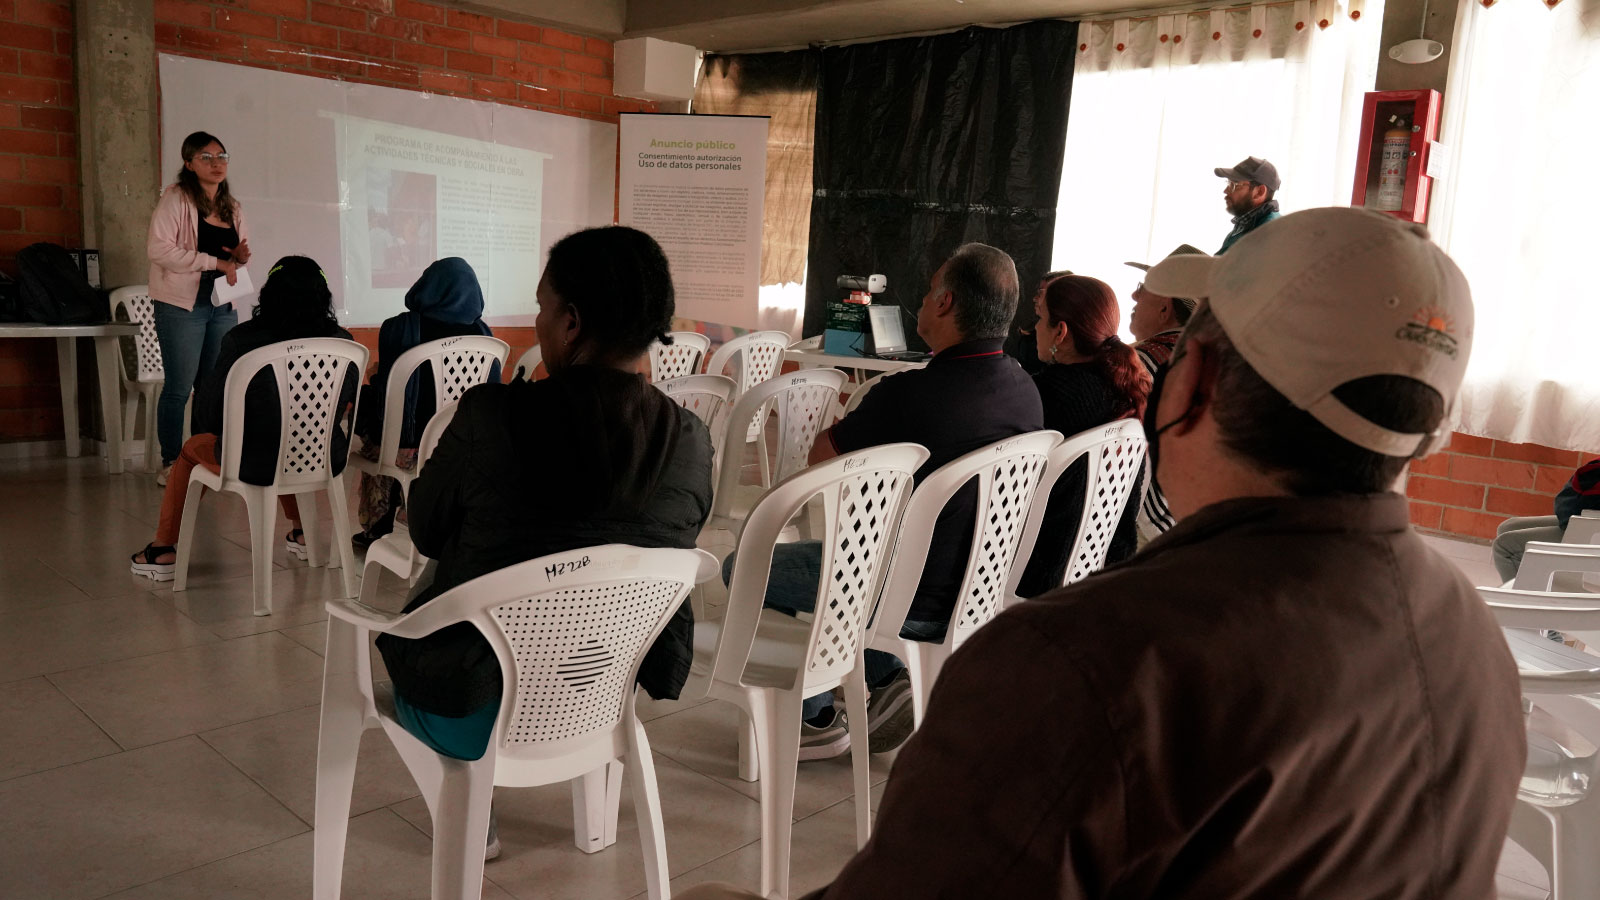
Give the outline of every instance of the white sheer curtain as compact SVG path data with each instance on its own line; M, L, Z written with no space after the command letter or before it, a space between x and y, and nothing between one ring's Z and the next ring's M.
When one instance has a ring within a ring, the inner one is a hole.
M1458 430L1496 439L1583 450L1600 449L1600 363L1582 337L1595 320L1600 284L1592 267L1600 227L1600 0L1569 0L1550 10L1541 2L1502 2L1486 10L1475 0L1461 2L1442 137L1452 164L1439 182L1431 216L1434 235L1466 272L1474 294L1476 328Z
M1121 264L1128 260L1154 262L1183 242L1214 253L1232 226L1221 196L1224 184L1211 170L1257 155L1275 163L1283 183L1277 197L1284 211L1350 202L1363 95L1374 84L1382 4L1301 2L1081 24L1078 65L1074 77L1052 266L1099 278L1116 288L1126 318L1140 273Z

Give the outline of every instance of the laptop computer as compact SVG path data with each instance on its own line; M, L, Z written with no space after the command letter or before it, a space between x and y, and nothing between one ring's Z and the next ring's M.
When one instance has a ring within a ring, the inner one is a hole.
M909 351L904 329L901 309L898 305L874 304L869 307L869 320L872 349L867 355L874 358L899 361L918 361L928 359L930 355L924 352Z

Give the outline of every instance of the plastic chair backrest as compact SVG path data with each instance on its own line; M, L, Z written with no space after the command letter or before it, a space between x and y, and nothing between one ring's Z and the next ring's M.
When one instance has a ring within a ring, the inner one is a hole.
M780 437L773 479L780 481L805 468L811 448L821 430L831 424L831 416L847 375L836 369L807 369L790 373L756 385L739 397L726 421L730 423L741 423L759 415L757 425L763 423L770 408L777 411ZM737 428L727 428L722 456L725 463L720 470L712 515L727 515L733 501L740 473L745 437Z
M230 368L224 386L224 428L219 457L224 481L238 481L245 433L246 397L249 384L261 370L271 370L280 403L279 438L273 484L280 488L323 483L331 477L330 458L336 428L348 432L360 391L353 392L349 411L337 409L349 373L357 384L368 362L368 350L357 342L336 338L305 338L272 344L244 354Z
M501 339L480 335L470 335L446 338L422 343L405 351L395 360L386 384L379 460L392 461L397 457L404 428L407 385L420 368L428 366L433 376L435 402L439 405L456 402L470 388L488 381L496 363L503 369L509 355L509 345Z
M968 482L977 481L974 533L945 641L953 649L1002 610L1010 596L1008 589L1019 556L1026 562L1024 538L1032 507L1044 498L1037 489L1049 462L1051 450L1063 440L1058 432L1046 430L1015 436L972 451L930 473L916 489L909 504L888 579L873 624L875 636L898 637L924 571L936 522L946 505Z
M132 285L116 289L110 296L113 318L119 306L126 311L129 321L140 326L134 340L137 374L125 374L126 380L134 382L163 380L165 375L162 355L154 321L154 301L148 296L148 285Z
M493 739L501 757L532 759L562 756L589 741L614 733L632 696L641 659L694 586L701 559L699 550L649 549L610 544L549 555L503 568L448 590L396 623L391 632L402 637L422 637L459 622L469 622L483 634L500 663L504 683L515 688L505 692Z
M417 458L413 471L420 473L422 464L429 458L436 447L440 438L453 419L459 404L459 400L440 406L425 427L420 437Z
M917 469L928 459L929 452L918 444L900 443L873 447L820 463L774 485L753 507L739 539L728 595L741 600L727 605L711 678L728 683L739 684L758 628L774 547L788 522L816 496L822 497L821 567L813 623L796 674L796 689L809 680L821 682L849 673L866 641L867 622L883 584Z
M895 373L887 372L875 376L858 385L850 395L843 409L843 415L847 416L856 410L869 392L884 378Z
M693 412L710 430L714 448L718 447L721 440L718 425L721 420L720 414L729 403L735 387L733 380L724 376L703 375L687 375L654 382L655 386L680 406Z
M1600 595L1584 592L1546 592L1493 587L1478 587L1478 592L1502 628L1557 630L1567 635L1600 634ZM1556 671L1522 670L1523 693L1585 694L1600 693L1600 658L1589 660L1580 652L1573 652L1572 656L1588 667ZM1554 651L1566 651L1564 646L1555 646Z
M525 380L534 382L536 369L542 362L542 348L536 344L524 352L518 359L512 374L515 375L516 371L521 371L525 373Z
M1111 543L1131 492L1138 487L1147 444L1142 423L1136 419L1124 419L1070 436L1051 451L1049 463L1039 489L1045 501L1061 476L1080 458L1088 458L1085 500L1074 543L1070 549L1063 585L1075 583L1104 567ZM1032 551L1048 502L1039 502L1034 505L1024 538L1027 547ZM1014 595L1025 567L1015 567L1008 590Z
M650 347L651 382L656 382L695 374L700 371L700 366L710 348L710 339L705 335L695 332L674 331L667 334L673 341L670 345L655 341Z
M737 385L736 397L758 384L773 377L781 364L790 341L789 335L781 331L756 331L735 338L725 343L714 352L706 368L706 374L719 375L728 374L724 371L731 363L737 367L733 376Z

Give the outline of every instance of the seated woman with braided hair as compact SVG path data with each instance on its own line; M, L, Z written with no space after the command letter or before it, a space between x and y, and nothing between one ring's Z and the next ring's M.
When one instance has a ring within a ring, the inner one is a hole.
M419 551L435 561L431 579L404 608L408 613L459 584L510 565L553 553L610 543L691 550L711 507L712 446L706 426L637 374L650 345L665 336L674 312L674 292L666 258L653 238L629 227L611 226L572 233L553 246L537 290L539 310L535 325L548 379L478 385L463 395L454 418L410 489L410 537ZM444 755L473 761L486 753L503 692L500 667L487 641L468 623L457 623L418 640L382 635L376 640L394 685L397 718L406 729ZM677 698L691 668L693 618L685 603L646 654L638 681L653 698Z

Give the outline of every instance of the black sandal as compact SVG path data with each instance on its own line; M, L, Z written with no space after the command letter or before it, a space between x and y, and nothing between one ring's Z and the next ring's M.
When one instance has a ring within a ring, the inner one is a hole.
M155 559L167 553L177 553L174 546L158 546L151 543L130 557L131 571L135 574L144 576L156 581L169 581L174 578L175 563L155 563ZM142 554L144 561L138 560Z

